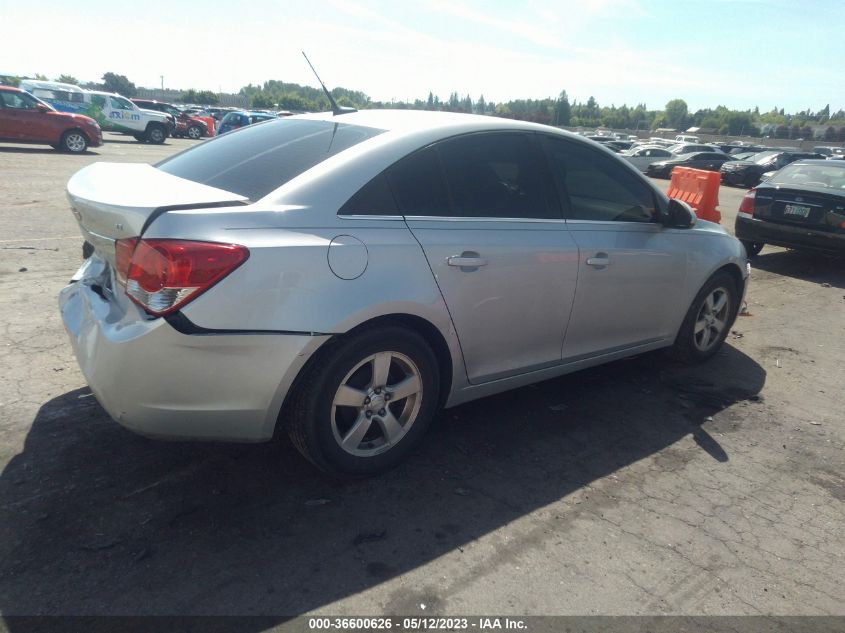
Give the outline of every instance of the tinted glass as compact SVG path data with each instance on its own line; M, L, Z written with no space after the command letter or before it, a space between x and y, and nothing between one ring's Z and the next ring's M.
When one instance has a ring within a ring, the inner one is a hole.
M162 171L190 180L243 195L252 200L260 198L324 160L383 132L378 129L326 121L280 119L264 125L244 128L236 134L224 135L198 145L157 164Z
M432 148L426 148L403 159L387 170L387 179L400 210L405 215L421 215L442 216L449 215L450 208L436 153Z
M788 186L809 186L829 188L840 190L845 189L845 168L815 163L805 163L797 162L786 166L775 174L767 183Z
M565 194L569 209L566 217L579 220L649 222L656 217L655 199L652 190L623 164L581 143L550 137L544 137L554 175Z
M371 181L361 189L340 209L339 214L344 215L398 215L399 211L384 172Z
M559 213L551 211L551 206L547 203L546 172L541 152L533 137L516 133L484 133L465 136L440 143L437 147L452 203L452 216L459 217L539 218L560 218Z

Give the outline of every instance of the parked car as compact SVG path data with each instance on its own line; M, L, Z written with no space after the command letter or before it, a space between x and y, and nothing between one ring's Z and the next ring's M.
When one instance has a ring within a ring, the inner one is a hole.
M675 141L683 143L698 144L701 142L698 136L692 135L678 135L675 137Z
M678 155L688 154L696 152L711 152L725 153L720 150L710 145L697 143L680 143L673 145L668 148L673 154Z
M736 185L740 184L750 187L757 185L760 181L763 174L770 171L776 171L797 160L824 158L820 155L815 153L788 151L764 151L750 157L746 160L741 161L737 160L726 163L720 169L721 174L720 178L723 184Z
M227 132L241 128L256 123L264 121L277 119L276 115L261 112L249 111L235 111L225 115L221 121L217 134L221 135Z
M680 155L673 158L654 162L648 165L646 169L646 174L651 177L669 178L673 169L679 166L718 172L723 164L729 161L734 161L731 157L721 152L711 152L698 152Z
M166 102L161 102L154 100L150 100L134 98L130 100L142 109L153 110L166 113L172 116L175 122L175 128L171 135L175 137L187 137L193 139L198 139L209 135L206 123L200 119L186 113L174 105Z
M270 439L278 426L312 462L324 469L353 476L371 475L396 463L419 442L438 409L649 350L667 348L686 361L704 361L717 353L741 304L748 273L743 246L717 224L698 220L687 204L670 199L626 162L581 137L547 126L501 118L438 112L367 110L334 116L328 113L279 118L201 143L156 165L96 163L80 171L68 182L68 196L82 232L94 251L61 294L59 307L82 371L98 400L119 423L147 435L255 441Z
M8 86L0 86L0 141L4 142L46 144L60 150L78 154L86 151L88 147L96 147L102 144L102 130L95 120L83 115L57 112L53 107L23 90Z
M117 132L134 136L136 140L159 144L164 143L175 123L170 115L165 113L141 109L127 98L117 94L99 91L84 90L72 85L56 82L25 80L19 86L62 111L86 115L97 121L103 131Z
M741 203L735 225L735 234L742 242L749 256L757 255L766 243L791 248L845 254L845 162L819 159L795 161L779 170L766 181L748 192Z
M667 149L659 146L639 146L625 152L621 152L620 156L633 165L642 172L645 172L648 166L652 163L661 160L673 159L677 156L673 154Z

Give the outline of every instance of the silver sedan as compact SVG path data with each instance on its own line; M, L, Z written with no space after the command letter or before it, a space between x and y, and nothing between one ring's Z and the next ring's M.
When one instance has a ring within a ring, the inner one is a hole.
M306 457L325 470L353 476L369 475L394 465L418 443L439 409L660 347L687 361L705 361L720 348L740 307L748 276L744 247L720 226L696 219L687 205L669 200L629 164L594 143L550 127L504 119L447 113L374 111L296 116L254 125L201 144L155 165L97 163L81 170L68 182L68 197L91 254L59 297L62 316L81 369L98 401L121 425L150 436L249 441L269 440L278 429L287 432Z

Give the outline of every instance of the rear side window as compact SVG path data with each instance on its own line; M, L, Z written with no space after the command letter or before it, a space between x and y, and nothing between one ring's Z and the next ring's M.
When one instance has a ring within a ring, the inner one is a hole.
M553 210L547 199L547 171L535 139L524 134L514 133L480 133L461 137L443 142L437 145L452 202L452 215L456 217L539 218L560 218L559 212Z
M583 143L552 137L544 137L553 173L569 206L566 217L578 220L642 222L651 222L657 215L654 194L647 184L617 160L591 148Z
M281 119L264 125L244 128L235 134L227 134L201 144L158 163L156 167L167 173L245 196L251 200L257 200L321 162L357 144L381 134L384 130L329 121Z
M339 211L339 215L398 215L399 213L396 203L389 186L385 173L381 173L363 187L345 203Z
M401 213L408 216L425 216L475 218L560 218L557 202L552 191L541 150L532 137L518 133L480 133L462 136L440 142L406 157L387 170L387 180Z
M398 205L404 215L415 216L449 216L450 208L448 197L441 176L438 158L434 149L429 147L404 158L387 170L387 178Z

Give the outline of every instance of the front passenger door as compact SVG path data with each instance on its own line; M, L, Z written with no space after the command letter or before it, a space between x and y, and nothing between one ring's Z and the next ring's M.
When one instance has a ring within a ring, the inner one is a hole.
M574 305L562 349L563 362L626 349L673 337L687 265L686 238L682 229L668 229L656 221L659 214L655 193L643 179L615 158L577 141L549 136L544 138L551 166L560 188L568 228L578 246L578 279Z

